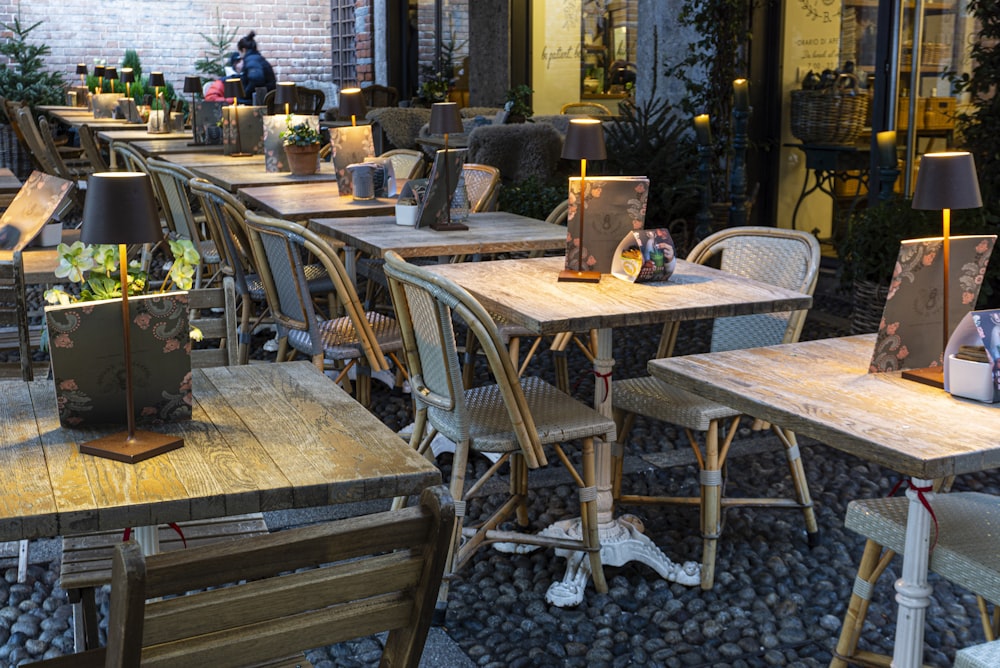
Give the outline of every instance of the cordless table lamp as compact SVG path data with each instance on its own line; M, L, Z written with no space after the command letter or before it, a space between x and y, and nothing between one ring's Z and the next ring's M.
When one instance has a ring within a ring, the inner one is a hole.
M352 126L356 126L356 119L359 117L365 117L367 113L365 100L361 88L348 88L341 90L339 98L339 116L342 118L350 117Z
M133 68L127 67L122 67L121 80L125 84L126 90L126 97L131 97L130 86L135 81L134 72Z
M195 140L188 145L202 145L198 139L197 128L196 109L195 104L196 104L195 95L202 92L201 78L196 75L185 76L184 83L183 92L191 94L191 121L192 133Z
M579 159L581 163L580 174L580 192L577 206L579 225L579 246L576 269L565 269L560 272L558 281L589 282L599 282L601 277L600 272L585 270L583 262L584 250L586 183L586 160L602 160L607 158L602 124L598 119L586 119L574 119L570 121L562 152L561 157L574 160Z
M429 127L430 134L441 134L444 138L443 158L441 162L444 170L446 199L446 223L433 223L430 227L438 231L452 231L467 230L468 226L461 223L453 223L451 219L451 212L453 195L450 180L450 165L448 143L450 133L460 133L464 130L457 104L453 102L433 103ZM443 151L438 151L439 156Z
M231 122L234 124L236 136L237 152L229 154L232 157L245 157L251 155L242 151L242 147L238 114L238 100L246 95L244 89L242 82L239 78L230 78L225 80L224 85L224 97L233 99L232 116Z
M86 87L86 78L88 74L88 68L85 63L81 63L76 66L76 74L80 76L81 86Z
M114 93L115 81L119 79L119 76L116 67L111 66L105 68L105 72L104 77L109 83L109 92Z
M94 75L98 80L98 84L97 93L103 93L103 85L105 70L105 65L95 65L94 70Z
M942 214L942 255L943 265L942 334L941 351L946 349L950 335L949 285L950 271L950 214L952 209L968 209L982 207L982 202L974 159L971 153L965 152L927 153L921 157L912 205L913 209L930 210L940 210ZM943 359L942 365L920 369L909 369L902 372L903 377L943 389Z
M297 102L297 95L296 84L292 82L278 82L276 86L274 101L276 105L283 105L285 116L290 115L292 108Z
M122 317L127 429L80 445L80 452L130 463L135 463L183 446L183 440L175 436L136 429L134 404L130 331L130 315L128 295L127 244L155 243L161 240L163 235L150 180L147 174L132 172L102 172L88 176L87 189L80 240L86 244L118 244L120 272L122 290Z
M165 80L162 72L150 72L149 85L154 88L154 102L152 109L156 109L158 104L161 111L159 118L151 123L149 132L157 133L166 133L168 130L164 128L164 119L165 111L160 99L160 88L165 87Z

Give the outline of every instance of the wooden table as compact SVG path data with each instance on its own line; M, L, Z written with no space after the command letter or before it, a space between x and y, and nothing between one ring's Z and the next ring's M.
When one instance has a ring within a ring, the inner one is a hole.
M330 216L343 217L360 217L385 216L394 214L396 198L378 198L370 200L356 200L351 196L341 196L336 182L326 182L319 184L295 184L242 188L237 192L249 208L258 210L269 215L292 220L305 220L310 218Z
M162 430L184 437L185 447L134 465L80 454L77 444L111 431L60 429L52 380L0 382L0 445L0 540L33 538L257 512L310 507L415 494L440 480L439 470L308 362L293 362L193 370L195 401L192 420L163 426Z
M467 221L469 230L441 232L428 228L417 228L395 225L395 216L383 216L368 218L317 218L309 221L308 228L341 242L375 259L382 259L390 249L407 258L465 254L538 251L564 249L566 242L566 228L535 219L506 212L484 212L470 215ZM345 252L345 267L353 280L355 276L355 252Z
M261 154L242 156L223 155L221 150L217 152L204 151L200 152L174 152L163 154L161 159L188 168L215 165L257 165L263 170L266 158Z
M875 334L788 344L775 347L686 356L650 361L649 372L666 382L818 440L830 446L911 477L907 495L910 501L901 579L896 582L898 613L893 666L905 668L920 666L923 653L923 628L931 591L927 581L931 517L912 488L928 487L934 479L1000 467L1000 410L990 405L955 398L939 389L901 378L899 373L868 374ZM933 509L933 493L923 492Z
M195 175L205 179L235 194L239 189L255 186L280 185L298 183L315 183L336 181L336 176L334 164L323 162L320 168L315 174L302 176L293 175L289 172L266 172L263 164L217 164L194 166L188 167Z
M705 266L679 260L669 283L631 284L605 274L598 284L557 281L558 275L565 265L564 257L542 258L435 265L428 269L453 280L471 292L488 310L542 335L597 329L597 353L593 364L596 377L594 406L605 415L611 416L612 336L615 327L803 309L811 306L811 296L747 279ZM675 564L660 552L653 542L628 523L614 519L610 464L611 444L597 441L598 516L602 559L606 565L619 566L636 559L652 567L663 577L691 586L701 583L698 563ZM565 579L550 586L546 599L559 606L580 604L589 574L589 560L581 553L572 553ZM551 535L577 530L563 522L544 530Z
M138 125L132 128L124 129L101 129L96 134L98 140L105 143L113 141L123 141L131 143L139 141L193 141L193 135L189 132L151 133L147 132L144 125ZM217 146L221 153L221 145Z

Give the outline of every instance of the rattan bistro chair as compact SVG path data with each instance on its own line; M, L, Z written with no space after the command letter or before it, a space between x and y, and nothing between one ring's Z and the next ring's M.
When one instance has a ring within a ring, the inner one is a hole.
M399 328L394 318L378 313L365 311L336 251L319 236L297 223L246 212L246 225L255 262L264 285L269 307L280 337L278 361L285 359L288 349L308 355L320 370L324 370L327 358L340 367L335 382L345 382L349 368L360 362L363 369L357 373L356 399L366 407L370 400L370 372L389 370L387 356L395 362L400 372L404 368L395 354L403 348ZM317 317L310 294L303 257L308 253L317 258L331 277L346 315L325 320Z
M597 591L607 592L601 563L597 521L594 436L613 442L615 433L614 423L590 407L571 398L538 378L519 378L504 350L493 319L467 291L419 266L408 263L392 251L386 257L385 270L404 341L410 371L415 418L411 445L425 453L438 432L456 444L450 484L459 517L464 519L475 502L470 499L506 461L510 464L510 495L481 522L467 523L456 537L446 576L459 571L485 543L499 541L586 551ZM547 465L546 446L551 445L578 485L582 520L580 541L497 530L499 525L514 513L521 528L527 526L528 470ZM463 390L453 316L475 332L496 383ZM472 452L497 454L499 458L478 481L465 488L466 471ZM576 471L560 444L579 439L582 450L582 475ZM447 601L446 584L439 598L439 606Z
M1000 500L997 496L972 492L935 494L930 503L937 525L936 543L929 555L929 570L977 595L985 639L991 641L996 640L1000 624L995 606L992 620L987 608L987 601L997 606L1000 602ZM909 500L905 495L889 498L866 499L849 502L844 526L867 538L831 667L841 668L847 665L888 665L891 658L858 649L858 643L876 582L896 554L904 553ZM974 664L971 659L974 655L990 653L1000 657L1000 648L996 644L966 653L968 665L999 665L995 663Z
M613 490L620 503L678 503L700 505L703 546L701 587L708 590L713 586L717 542L721 530L722 508L741 505L791 507L803 509L811 544L816 540L818 529L797 444L793 432L771 426L784 446L795 489L795 499L723 498L724 464L741 417L738 411L669 385L652 377L641 377L613 382L612 393L614 410L621 443L625 442L636 413L683 427L700 466L701 497L652 497L621 494L622 454L616 455L613 467ZM734 227L709 236L694 248L688 256L688 261L701 264L721 255L720 268L747 278L810 294L816 286L821 249L814 236L806 232L766 227ZM737 316L714 319L711 350L718 351L764 346L796 341L800 335L807 311ZM657 357L670 356L677 335L678 323L669 323L664 329ZM693 432L706 432L703 452Z
M380 158L389 158L392 164L395 177L398 179L414 179L423 177L426 170L426 164L424 159L424 155L421 151L410 149L392 149L383 153L378 156Z

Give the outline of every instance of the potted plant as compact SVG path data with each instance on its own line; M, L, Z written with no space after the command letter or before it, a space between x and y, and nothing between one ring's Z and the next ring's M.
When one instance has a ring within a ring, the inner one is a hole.
M321 148L322 138L320 132L307 122L292 125L290 116L287 129L281 133L285 152L288 159L290 170L293 175L307 175L314 174L318 167L318 154Z
M530 97L533 91L528 85L521 84L507 91L507 95L504 109L507 113L507 123L522 123L528 121L534 113L530 103Z

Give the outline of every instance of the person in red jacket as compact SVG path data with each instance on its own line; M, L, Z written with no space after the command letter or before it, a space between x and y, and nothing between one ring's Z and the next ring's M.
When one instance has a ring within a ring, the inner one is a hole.
M224 83L227 78L238 78L242 63L239 52L232 52L229 58L229 64L226 68L226 76L211 82L206 88L204 94L204 100L207 101L223 102L229 104L233 104L233 98L226 98L224 94Z

